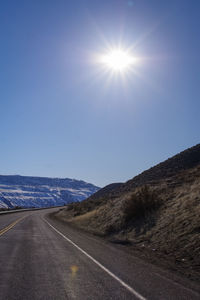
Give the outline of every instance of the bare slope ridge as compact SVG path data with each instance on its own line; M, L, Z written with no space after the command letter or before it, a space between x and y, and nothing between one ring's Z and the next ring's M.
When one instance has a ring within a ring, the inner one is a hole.
M199 280L200 276L200 227L199 223L200 209L200 145L192 147L146 171L125 183L107 186L80 203L70 205L56 214L56 217L68 222L83 229L105 237L115 242L119 241L130 243L142 253L148 253L148 257L153 261L159 258L159 262L169 267L182 273L195 280Z

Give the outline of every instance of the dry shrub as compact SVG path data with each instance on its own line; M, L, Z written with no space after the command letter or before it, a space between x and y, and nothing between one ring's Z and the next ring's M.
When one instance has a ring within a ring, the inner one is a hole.
M127 197L123 203L123 212L125 220L126 221L128 221L134 218L138 218L146 216L149 213L156 210L160 207L161 203L161 201L156 191L151 190L148 186L144 186L140 188L135 192Z

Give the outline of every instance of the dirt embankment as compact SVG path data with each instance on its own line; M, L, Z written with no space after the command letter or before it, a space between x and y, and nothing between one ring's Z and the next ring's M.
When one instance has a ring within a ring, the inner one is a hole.
M130 251L131 247L135 248L136 254L157 264L175 271L194 280L198 281L200 277L200 227L199 223L200 209L200 167L187 172L174 180L172 185L172 179L164 181L157 186L149 186L146 190L137 188L134 192L115 199L110 199L104 204L90 210L86 212L86 207L79 207L73 204L65 209L60 210L55 216L62 220L91 233L101 236L113 242L126 244ZM137 201L137 196L140 201L143 197L143 205L145 205L145 201L149 201L147 210L143 207L138 207L131 204ZM154 201L151 197L155 197L156 205ZM183 179L184 184L180 184ZM151 203L154 206L150 208ZM196 179L192 182L194 178L194 175ZM189 182L185 182L186 178ZM150 202L147 198L150 197Z
M185 151L179 155L160 164L155 169L156 175L154 177L153 168L136 177L135 184L133 179L124 184L120 184L108 186L81 203L73 203L58 212L55 217L65 222L89 232L103 237L115 243L120 243L125 245L127 251L131 251L145 259L174 271L196 281L200 281L200 189L200 166L199 162L200 154L200 148L198 144L197 146ZM157 175L158 173L163 174L160 180ZM165 170L169 177L164 176ZM175 172L169 168L176 168Z

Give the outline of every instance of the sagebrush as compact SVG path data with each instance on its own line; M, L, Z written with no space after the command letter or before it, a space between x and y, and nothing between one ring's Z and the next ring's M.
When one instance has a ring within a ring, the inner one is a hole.
M161 203L161 200L158 195L157 192L151 189L147 186L143 186L133 193L128 196L127 197L123 203L123 207L122 207L125 220L128 221L134 218L144 217L146 215L151 212L156 210L160 207Z

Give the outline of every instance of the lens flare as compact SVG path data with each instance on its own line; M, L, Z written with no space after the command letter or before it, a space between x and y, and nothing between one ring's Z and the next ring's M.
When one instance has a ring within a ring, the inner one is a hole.
M137 59L134 57L127 51L120 49L114 49L101 56L100 62L104 65L109 69L118 72L123 72L131 68L134 63L135 63Z

